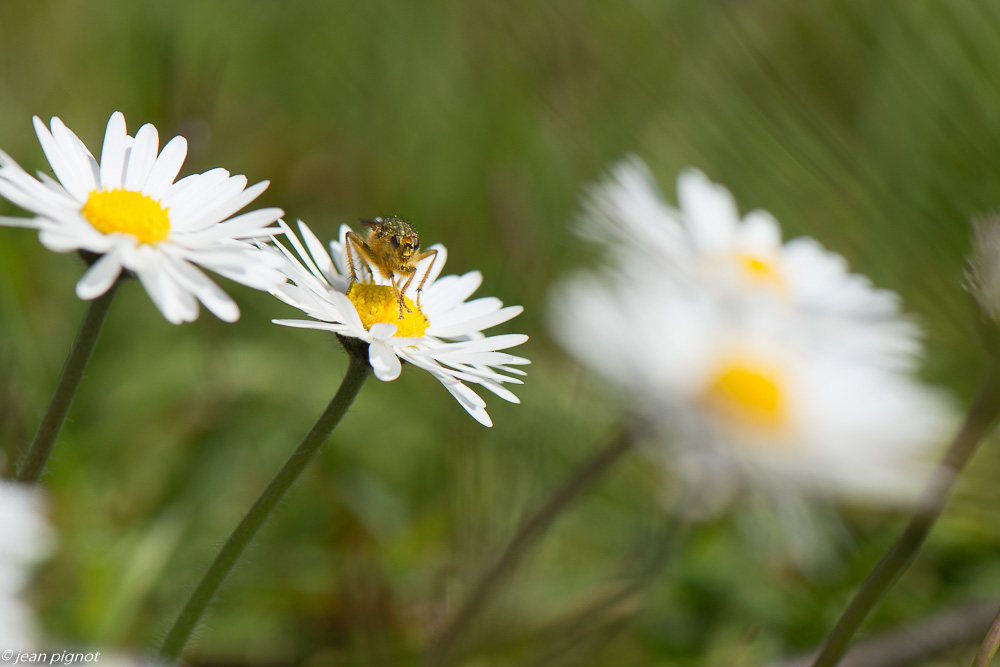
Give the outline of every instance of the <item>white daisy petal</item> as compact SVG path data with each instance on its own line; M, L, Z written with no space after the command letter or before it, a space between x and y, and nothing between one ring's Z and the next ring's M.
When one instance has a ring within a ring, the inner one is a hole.
M0 226L13 227L34 228L38 228L39 224L37 219L0 216Z
M369 332L372 338L379 340L387 339L394 335L398 328L397 324L385 322L378 322L371 325Z
M101 186L108 190L122 187L124 180L124 173L127 131L124 115L120 112L115 112L111 117L107 125L101 156L100 175Z
M44 153L53 171L60 182L73 197L81 201L85 200L89 191L85 181L80 178L73 168L71 157L64 154L61 148L41 119L36 116L33 120L36 133Z
M145 269L136 271L137 276L146 289L152 299L166 319L173 324L195 321L198 316L198 310L197 301L191 293L181 287L176 278L170 271L163 266L164 262L156 262Z
M256 238L265 239L270 238L274 233L274 229L267 227L282 216L284 212L281 208L265 208L242 214L232 218L200 233L198 238L211 239L223 238L246 239Z
M52 136L65 160L67 168L72 171L74 182L78 184L80 191L88 193L98 187L98 173L95 169L94 160L87 148L77 136L58 118L53 118L51 124Z
M172 225L182 228L189 219L199 211L210 205L215 197L216 190L230 179L229 171L221 168L215 168L201 174L197 174L186 177L175 183L168 189L162 200L162 205L170 209Z
M233 300L207 276L193 265L182 260L173 260L172 267L180 285L186 289L210 310L217 317L226 322L236 322L240 316L239 308Z
M123 188L132 191L141 191L154 165L158 151L159 144L158 134L154 126L147 124L141 127L137 133L127 160Z
M391 381L397 379L401 372L401 363L399 359L389 346L376 339L369 344L369 362L376 377L383 381Z
M83 300L92 300L104 294L118 278L122 270L122 266L120 258L116 252L112 251L103 255L99 260L95 262L76 285L76 295Z
M321 274L325 277L336 275L337 271L330 256L326 251L323 245L307 226L300 221L298 221L299 232L308 250L307 256L300 253L304 260L312 259L313 264Z
M170 140L164 147L156 159L141 191L156 201L161 200L176 178L182 166L187 154L187 142L185 138L178 136Z
M233 214L245 205L240 203L248 181L244 175L233 175L213 190L211 203L203 206L198 213L186 220L184 227L185 231L197 231L209 227ZM240 204L233 209L233 203Z
M485 409L485 401L465 385L460 383L452 384L445 383L444 385L449 392L457 399L460 404L473 418L486 427L492 427L492 421L487 413Z

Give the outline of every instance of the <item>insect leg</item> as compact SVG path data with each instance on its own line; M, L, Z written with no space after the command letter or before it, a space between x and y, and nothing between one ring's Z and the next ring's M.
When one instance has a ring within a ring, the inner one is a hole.
M418 262L428 257L432 257L431 261L423 275L418 285L416 293L416 304L419 309L420 302L420 294L426 281L428 276L432 269L438 255L437 249L431 249L424 252L414 260ZM409 279L412 280L413 276L412 274ZM407 285L409 285L409 281L407 281Z
M350 270L350 275L349 288L357 281L356 272L350 246L354 245L359 255L359 261L363 261L363 256L361 250L356 246L363 246L367 245L363 239L353 231L348 231L346 235L346 251L347 259Z
M405 286L401 289L397 286L395 273L390 275L390 281L396 296L397 296L399 307L399 314L398 319L400 320L404 319L404 309L408 312L413 312L405 303L404 296ZM406 284L407 286L409 283L409 279ZM410 277L412 280L412 273Z

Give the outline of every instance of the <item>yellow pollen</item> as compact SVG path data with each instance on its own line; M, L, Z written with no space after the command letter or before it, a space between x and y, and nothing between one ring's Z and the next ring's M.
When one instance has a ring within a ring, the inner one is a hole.
M409 308L409 312L404 309L403 318L399 319L399 303L395 292L391 286L368 283L354 283L346 294L355 306L365 329L369 330L374 323L388 323L397 325L396 337L415 338L422 337L429 324L427 319L409 297L404 296L405 305Z
M168 211L158 202L139 192L120 189L112 190L96 190L91 193L81 211L82 215L99 231L105 234L116 232L126 233L135 236L141 243L154 244L166 239L170 230Z
M746 254L737 254L736 260L741 268L750 279L756 282L767 283L771 283L779 287L783 285L783 281L781 276L772 262L767 259L758 256Z
M771 430L779 429L786 421L786 407L781 385L781 378L771 369L766 369L750 364L738 362L723 365L709 384L704 397L707 406L722 418L737 427Z

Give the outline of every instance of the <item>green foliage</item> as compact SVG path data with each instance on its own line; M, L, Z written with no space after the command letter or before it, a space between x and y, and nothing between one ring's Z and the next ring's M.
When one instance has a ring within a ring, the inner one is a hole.
M550 342L543 324L547 286L590 256L570 231L582 189L630 151L647 160L671 199L676 170L691 163L732 189L743 208L766 207L782 221L787 236L811 234L881 286L897 290L928 331L927 377L967 398L985 362L975 342L974 315L961 287L970 218L1000 203L1000 39L1000 5L972 0L846 0L457 2L58 2L0 3L0 146L28 169L45 165L29 117L58 115L96 151L110 112L122 110L133 132L144 121L190 139L187 173L220 165L272 185L258 203L280 206L327 239L356 219L393 213L411 219L425 240L449 246L448 273L482 270L485 293L525 306L525 314L501 328L532 335L522 353L533 360L518 407L490 400L491 431L472 421L431 377L409 369L394 383L372 381L230 580L187 656L196 664L416 665L429 633L494 556L520 517L609 435L625 410ZM197 323L175 328L162 319L137 284L121 289L44 481L61 545L32 590L48 635L97 649L155 646L217 548L330 399L347 364L336 343L318 332L280 329L268 322L292 311L268 296L226 283L244 313L237 325L223 324L205 312ZM752 665L810 648L821 640L855 586L899 531L902 518L853 510L815 517L813 550L797 556L775 516L749 510L688 533L658 509L660 479L637 454L620 466L558 522L477 628L465 665ZM84 265L74 256L49 253L26 230L0 229L0 441L9 460L28 443L85 308L72 293ZM875 632L999 590L994 447L986 446L919 560L866 626ZM664 540L673 548L642 587L628 589Z

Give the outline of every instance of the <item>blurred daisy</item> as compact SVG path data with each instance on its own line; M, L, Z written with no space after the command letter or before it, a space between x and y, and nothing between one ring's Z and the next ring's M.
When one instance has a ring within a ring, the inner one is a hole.
M330 254L304 223L297 223L304 245L282 221L278 221L298 256L281 245L266 248L284 261L281 270L290 282L273 289L274 296L306 313L313 320L273 320L280 325L329 331L368 343L368 359L378 379L389 382L400 376L402 360L425 370L437 378L471 416L486 426L493 425L485 409L485 401L464 383L475 383L509 402L520 403L516 396L502 384L523 382L512 375L525 375L514 367L530 361L501 351L524 343L528 337L519 333L485 337L482 330L501 324L523 312L520 306L503 307L501 300L490 296L467 301L483 280L479 272L439 277L448 256L442 244L434 245L438 255L431 268L431 257L419 263L413 280L404 295L407 310L400 320L398 301L388 276L373 275L357 257L353 258L358 282L350 286L346 237L349 227L341 226L338 242L330 242ZM422 281L424 286L418 297L416 288Z
M125 269L135 274L165 318L175 324L198 318L198 300L219 318L231 322L239 318L239 310L234 301L195 265L256 289L269 290L283 280L272 258L249 242L271 236L277 230L268 226L283 213L277 208L259 209L231 218L265 190L267 181L247 188L247 178L219 168L175 180L186 156L187 144L183 137L175 137L160 150L157 131L150 123L141 127L134 138L127 134L124 116L117 111L109 119L99 164L81 140L57 118L51 120L51 130L37 117L33 118L36 133L57 181L40 172L38 181L0 150L0 195L38 216L30 219L0 217L0 225L38 228L41 244L56 252L81 251L99 256L75 287L78 297L88 301L105 293Z
M627 391L629 405L655 427L664 446L650 448L665 466L689 478L700 491L719 485L733 491L741 481L771 490L775 479L809 491L856 495L893 503L912 501L931 469L930 450L941 441L950 422L949 404L937 393L920 385L909 375L921 350L918 327L900 313L898 296L873 287L867 278L848 272L846 262L809 238L783 243L777 222L767 212L752 212L741 218L731 194L696 170L685 170L678 180L679 209L664 202L644 165L633 159L618 166L612 179L593 191L581 229L611 249L608 263L596 271L578 273L553 291L549 318L554 335L582 362Z
M37 494L29 487L7 482L0 482L0 535L0 646L29 651L35 644L35 638L33 614L22 598L22 592L31 574L32 567L48 553L52 537L49 526L43 516Z
M711 182L702 172L691 168L683 170L677 180L678 209L665 202L646 165L634 157L617 164L610 179L591 190L588 205L580 227L584 234L612 247L617 270L660 274L676 282L675 290L724 301L727 308L759 308L761 300L789 309L792 314L804 316L799 327L813 327L817 335L863 341L859 348L885 363L912 363L921 348L919 327L901 313L900 298L891 291L875 288L866 276L850 273L846 260L805 236L783 243L779 223L766 211L754 210L741 217L733 196L725 187ZM855 326L857 320L864 320L870 325L860 330Z
M948 402L898 369L870 362L847 341L842 349L816 340L808 330L798 329L784 310L763 308L753 313L734 314L713 301L676 298L659 287L655 278L644 283L580 276L554 291L551 315L553 333L577 358L628 391L628 403L658 430L660 445L649 450L665 466L689 478L695 488L732 491L741 483L770 490L775 480L802 491L850 495L890 503L913 501L932 467L930 456L951 425Z

